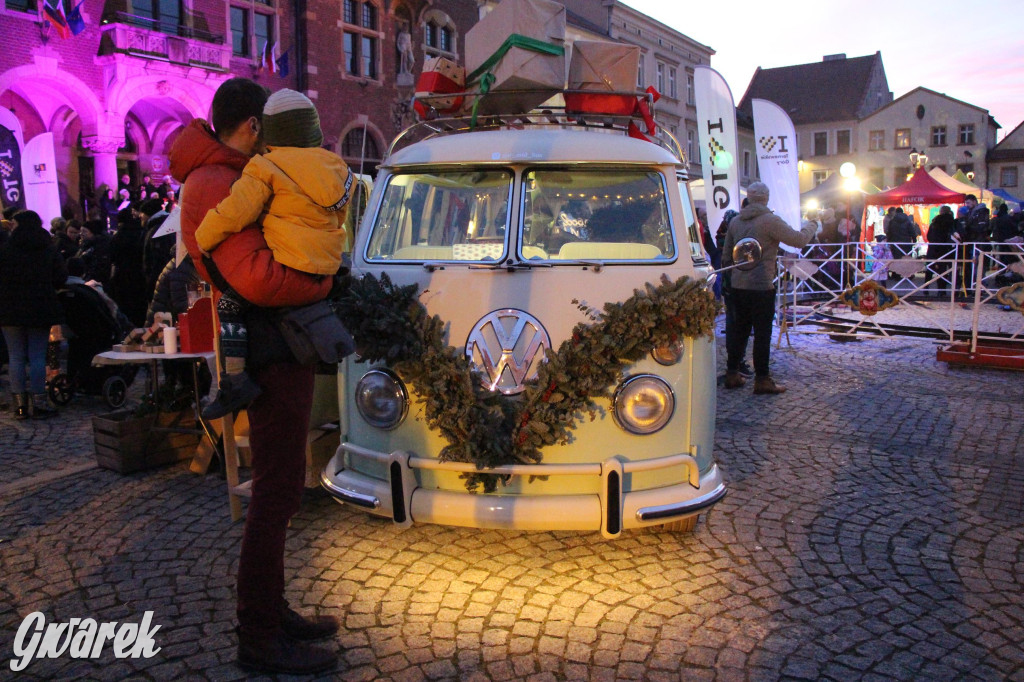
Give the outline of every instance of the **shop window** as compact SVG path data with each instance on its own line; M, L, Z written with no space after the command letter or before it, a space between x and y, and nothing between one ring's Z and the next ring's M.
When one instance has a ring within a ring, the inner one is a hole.
M957 170L962 171L965 175L974 174L974 163L966 163L964 164L957 164Z
M813 135L813 149L812 156L823 156L828 154L828 137L827 132L815 132Z
M378 27L379 17L379 9L373 2L357 0L344 0L343 25L343 43L345 72L352 76L378 80L378 52L380 36Z
M233 3L230 7L230 21L232 45L233 56L247 58L261 58L264 48L274 43L274 28L275 10L272 6L256 0ZM162 0L153 0L154 3Z
M827 169L825 170L818 170L812 171L812 186L815 187L819 186L821 184L831 175L832 171Z
M848 129L846 130L840 130L836 132L836 154L850 154L852 150L851 147L851 139L852 131Z
M910 179L914 172L912 167L908 166L899 166L894 168L894 186L897 186Z
M1017 187L1018 183L1018 170L1016 166L1004 167L1000 169L1000 187Z
M869 151L879 151L885 149L884 141L885 137L885 130L872 130L869 134Z
M959 127L959 133L958 142L962 145L971 145L975 144L975 124L961 124Z
M910 141L911 133L910 129L905 128L895 130L894 145L894 149L905 149L910 148L911 144Z
M457 60L456 38L457 34L455 25L451 18L438 10L431 10L425 15L424 30L424 50L429 57L442 56Z
M935 147L940 146L947 146L947 130L946 126L936 126L931 128L931 146Z
M745 179L750 179L751 154L749 150L744 150L743 154L742 177Z

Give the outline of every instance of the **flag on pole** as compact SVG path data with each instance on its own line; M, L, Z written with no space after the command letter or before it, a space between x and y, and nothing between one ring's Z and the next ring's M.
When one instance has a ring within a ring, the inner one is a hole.
M265 43L258 65L258 72L262 72L265 68L271 73L277 73L278 67L276 56L277 43L270 44L268 39Z
M85 0L81 0L71 11L67 16L67 22L72 35L78 35L84 31L86 27L84 20L81 13L81 7L84 1Z
M710 67L701 65L694 68L695 97L698 123L699 156L705 187L708 228L714 233L728 210L740 211L739 182L737 165L738 151L737 128L734 103L730 88L722 76Z
M752 104L755 134L755 144L761 181L770 188L769 207L793 229L800 230L801 224L797 149L795 128L790 118L782 108L769 100L753 99ZM797 250L784 244L780 247L792 252Z
M277 66L279 77L287 77L289 74L289 62L288 55L290 48L282 53L275 61Z
M63 0L53 0L56 4L56 6L51 5L51 0L44 0L43 5L45 14L47 19L54 27L62 39L66 39L71 37L72 33L67 20L63 6Z

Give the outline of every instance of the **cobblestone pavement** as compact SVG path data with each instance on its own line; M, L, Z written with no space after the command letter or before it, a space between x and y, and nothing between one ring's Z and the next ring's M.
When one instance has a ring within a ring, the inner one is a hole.
M922 340L882 339L850 344L793 334L792 347L773 351L774 372L791 390L779 397L753 396L748 390L720 391L716 451L731 492L691 533L631 532L612 542L590 533L488 531L421 525L405 530L313 494L293 521L287 552L290 601L306 610L343 615L337 680L422 679L1024 680L1024 374L948 367L935 361L934 344ZM98 662L64 657L34 661L16 679L241 679L234 662L233 580L242 525L230 523L222 479L195 475L182 466L124 476L93 468L89 416L105 411L97 398L80 398L49 422L19 422L0 416L0 678L9 678L14 634L25 615L40 610L50 623L80 618L137 623L151 609L160 651L153 659L115 660L109 646Z

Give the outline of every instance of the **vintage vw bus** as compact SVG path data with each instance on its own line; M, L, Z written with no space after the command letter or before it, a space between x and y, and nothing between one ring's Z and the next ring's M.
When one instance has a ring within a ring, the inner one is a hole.
M355 278L387 276L394 285L416 285L418 300L443 322L444 341L466 358L471 380L497 401L517 401L532 384L547 354L554 353L607 302L622 302L649 283L688 276L703 283L711 271L703 253L685 180L686 165L673 139L653 143L628 136L620 122L603 120L595 127L547 111L543 116L518 116L507 122L495 117L473 128L458 120L420 123L397 138L380 169L351 257ZM386 364L345 360L340 381L341 445L322 473L321 485L339 501L406 525L417 522L488 528L590 530L612 538L627 529L661 525L674 530L692 530L698 517L726 494L722 476L712 457L716 382L713 334L653 349L618 375L618 385L608 386L594 413L571 420L570 437L541 450L541 461L515 461L483 470L498 482L490 488L467 490L466 477L481 473L479 462L449 461L443 454L452 443L430 424L449 417L443 388L424 403L405 375ZM575 377L560 377L570 387ZM466 385L453 380L452 391Z

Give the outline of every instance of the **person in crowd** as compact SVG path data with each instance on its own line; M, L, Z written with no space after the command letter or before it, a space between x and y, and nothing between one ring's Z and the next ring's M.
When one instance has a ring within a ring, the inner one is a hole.
M872 268L872 274L871 278L883 285L886 283L889 275L888 267L893 258L892 252L884 234L878 234L875 239L875 243L871 246Z
M112 231L116 229L117 224L118 206L121 204L114 190L109 188L102 192L99 206L103 219L106 224L106 231Z
M46 358L50 327L63 321L63 312L57 297L57 291L65 282L67 274L64 262L43 226L39 214L24 209L13 216L14 228L7 243L0 247L0 326L8 349L10 382L16 419L47 418L57 413L50 405L46 392Z
M1001 203L997 210L995 219L992 222L992 237L994 242L1004 245L1001 249L1004 253L1000 257L1000 259L1006 266L1018 261L1017 255L1009 247L1005 246L1008 240L1021 236L1017 225L1009 213L1009 209L1006 203Z
M817 226L809 221L803 225L799 231L792 228L768 208L769 188L764 183L756 182L747 187L748 205L730 222L723 251L723 265L732 265L733 247L744 238L753 237L761 244L762 258L750 270L736 269L732 270L731 287L735 310L732 322L726 329L727 358L726 389L742 388L746 381L738 371L752 330L754 338L753 356L755 375L754 394L779 394L787 389L774 381L770 373L771 330L775 314L775 288L773 282L779 245L785 244L798 248L804 247L811 239Z
M143 265L145 276L145 290L147 297L152 297L158 277L175 249L176 235L172 233L158 237L154 236L168 216L160 199L151 199L141 205L139 209L143 223L145 235L143 245Z
M78 244L68 235L68 221L61 217L56 217L51 220L51 239L54 245L65 261L76 253L78 249Z
M732 301L731 290L731 270L726 270L720 274L721 288L721 294L725 311L726 328L728 329L733 323L733 317L735 313L735 307ZM716 232L715 238L719 253L719 268L724 259L724 247L728 226L732 219L739 215L737 211L730 209L723 214L723 218ZM755 375L745 357L740 361L738 371L747 380ZM741 208L747 205L748 201L744 198Z
M208 212L229 194L231 187L261 145L262 115L268 92L250 79L233 78L220 85L211 106L213 130L202 120L193 121L176 139L170 152L171 173L182 183L181 237L201 276L219 288L227 276L241 296L254 305L247 320L251 330L260 326L261 344L250 344L249 368L262 392L248 408L253 481L242 539L237 582L238 661L244 668L268 672L306 674L328 670L337 664L336 652L309 642L335 634L340 626L336 617L303 617L291 609L284 598L284 546L289 519L299 508L304 487L306 441L313 396L314 367L297 364L267 318L266 306L302 305L324 298L333 285L330 277L321 282L277 262L259 225L251 225L227 238L215 251L206 268L194 232Z
M843 286L852 286L856 279L858 252L858 247L861 237L861 228L850 212L849 206L844 204L839 209L839 217L837 228L839 240L843 243L843 264L845 275Z
M9 239L10 235L14 228L13 217L17 211L16 207L8 207L3 210L2 216L2 220L0 220L0 247Z
M120 190L126 190L131 192L133 188L133 184L130 176L128 173L124 173L120 178L118 183L117 194L120 194Z
M153 183L150 174L144 174L140 186L140 196L145 200L151 197L152 194L158 192L158 186Z
M111 265L110 256L110 235L106 230L106 224L102 221L88 221L82 226L80 244L76 257L80 258L85 265L86 271L85 275L86 279L95 280L101 284L105 285L109 282Z
M240 179L232 185L231 194L206 216L194 235L203 253L213 251L228 237L259 219L275 259L280 263L316 278L331 277L339 271L346 234L344 225L353 182L352 173L339 155L321 148L323 137L316 108L304 94L283 88L269 97L263 115L263 141L269 151L254 156L246 166ZM202 413L207 419L215 419L242 408L259 394L259 387L245 369L248 332L244 317L249 303L230 287L222 290L217 309L220 322L220 344L225 373L221 376L218 394Z
M67 258L74 256L80 246L82 221L76 218L75 218L68 221L66 233L70 241L74 246L74 250Z
M189 292L197 291L202 281L190 256L186 255L178 265L174 257L169 257L156 282L155 290L146 315L146 326L152 325L157 312L168 312L173 314L175 320L189 309ZM185 359L163 360L165 382L160 391L162 399L172 403L180 403L176 406L183 409L189 404L180 404L182 400L192 398L192 360ZM206 395L209 391L213 379L203 362L199 371L199 386L195 387L199 396Z
M891 206L887 210L885 215L883 218L883 232L888 235L888 230L890 222L894 217L896 213L896 207Z
M902 207L897 207L885 233L886 239L892 250L894 259L901 259L910 255L917 238L915 231L915 225L912 221L904 212Z
M127 189L119 190L117 212L119 218L122 211L131 207L133 202L131 192ZM115 221L115 226L119 227L119 222Z
M931 263L931 267L936 279L936 289L939 296L947 295L951 286L951 278L952 262L955 258L956 249L953 236L956 230L956 222L950 206L944 204L929 225L928 234L928 244L926 256Z
M141 327L144 323L149 297L143 265L143 251L145 232L138 212L132 208L126 208L119 215L119 228L110 240L110 251L111 273L109 281L109 291L111 296L135 327Z
M958 233L963 244L963 273L962 282L965 295L973 291L975 284L975 266L980 254L989 252L992 236L990 214L988 207L978 202L977 197L973 194L968 194L965 198L963 214L958 226Z
M708 224L708 219L707 212L702 208L698 208L698 224L701 234L702 244L711 264L713 269L718 270L721 266L721 250ZM721 299L721 281L717 277L714 284L714 291L716 298Z

